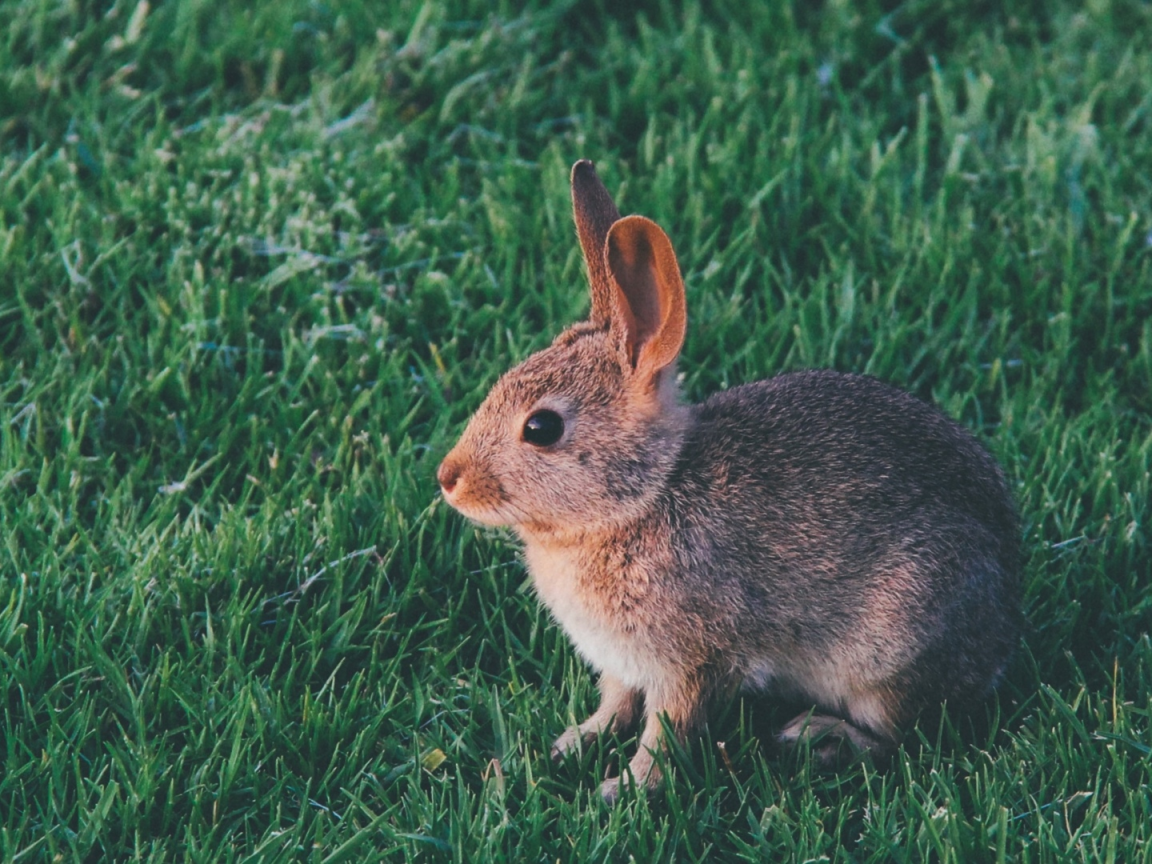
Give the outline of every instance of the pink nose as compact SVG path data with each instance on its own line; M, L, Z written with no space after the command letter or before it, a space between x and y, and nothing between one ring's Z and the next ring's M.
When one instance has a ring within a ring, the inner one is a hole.
M439 482L445 494L451 494L456 486L461 473L461 470L458 464L446 458L440 465L438 469L437 476Z

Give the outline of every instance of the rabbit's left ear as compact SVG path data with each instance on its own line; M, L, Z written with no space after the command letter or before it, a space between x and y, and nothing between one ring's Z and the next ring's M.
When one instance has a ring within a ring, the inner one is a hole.
M675 361L682 347L686 332L686 298L680 270L670 239L657 224L642 216L629 216L615 222L608 232L604 252L604 259L611 281L618 292L616 298L617 314L611 318L611 328L622 340L626 355L637 373L649 379Z
M604 250L609 229L621 217L611 196L597 175L593 163L587 160L580 160L572 167L571 184L574 218L587 269L591 298L590 320L598 326L610 321L616 310L615 290L606 268Z

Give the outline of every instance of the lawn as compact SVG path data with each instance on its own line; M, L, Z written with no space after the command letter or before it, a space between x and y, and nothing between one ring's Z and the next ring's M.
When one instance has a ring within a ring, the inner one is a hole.
M757 3L510 3L5 0L0 10L0 850L3 861L788 861L1152 861L1152 6L1146 0ZM681 367L688 398L786 370L823 366L878 375L938 404L974 431L1004 465L1022 511L1027 634L1000 694L975 714L924 718L886 772L863 761L831 774L768 746L785 708L759 696L718 708L708 734L667 757L670 780L658 795L603 805L597 781L620 766L631 742L607 741L556 767L547 756L552 737L595 706L594 678L536 602L509 534L470 526L440 500L433 472L496 377L588 310L568 194L568 167L590 157L622 209L656 218L674 240L687 285L690 327Z

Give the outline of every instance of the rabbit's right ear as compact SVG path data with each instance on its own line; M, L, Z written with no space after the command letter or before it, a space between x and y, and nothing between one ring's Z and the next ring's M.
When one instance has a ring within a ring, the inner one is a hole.
M671 242L665 233L655 222L640 216L629 216L616 222L609 231L604 256L610 278L620 300L617 314L611 321L612 330L620 337L626 357L641 380L654 381L659 372L674 363L683 345L687 327L685 290L679 266Z
M605 259L605 245L610 228L620 218L618 210L606 188L598 177L591 161L581 159L572 167L571 184L574 218L588 273L592 303L590 319L593 324L602 325L611 320L617 311L616 288L610 278Z

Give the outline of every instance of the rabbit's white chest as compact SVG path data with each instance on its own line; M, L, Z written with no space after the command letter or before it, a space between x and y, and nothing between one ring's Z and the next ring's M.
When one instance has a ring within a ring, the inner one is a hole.
M563 550L558 551L530 543L525 547L525 557L538 595L568 636L579 653L598 671L612 675L628 686L645 689L665 678L664 666L643 629L621 627L619 621L601 601L582 588L582 576L578 554Z

